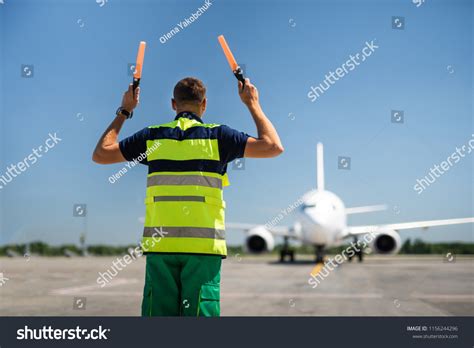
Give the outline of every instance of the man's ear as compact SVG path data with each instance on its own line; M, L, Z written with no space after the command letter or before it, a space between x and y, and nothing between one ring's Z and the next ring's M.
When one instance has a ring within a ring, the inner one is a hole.
M201 103L200 107L201 105L201 109L203 115L205 111L207 106L207 98L205 97Z
M177 109L176 101L175 101L172 97L171 102L172 109L176 111Z

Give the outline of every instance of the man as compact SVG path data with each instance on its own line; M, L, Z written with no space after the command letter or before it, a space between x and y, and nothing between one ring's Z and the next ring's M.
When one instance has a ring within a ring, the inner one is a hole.
M246 105L256 124L258 137L252 137L223 125L203 123L202 118L207 107L206 88L200 80L189 77L178 82L175 87L171 104L176 113L174 121L161 125L148 127L117 143L117 138L121 128L126 119L131 117L139 102L140 88L133 92L132 84L124 94L121 107L117 110L115 118L100 139L93 154L93 161L103 164L137 160L149 167L146 200L146 213L142 247L147 256L146 273L142 311L142 316L220 316L220 278L221 260L226 257L223 187L228 185L226 170L227 164L237 158L247 157L262 158L277 156L284 151L276 130L265 115L260 105L257 88L247 78L244 90L240 81L238 87L241 100Z

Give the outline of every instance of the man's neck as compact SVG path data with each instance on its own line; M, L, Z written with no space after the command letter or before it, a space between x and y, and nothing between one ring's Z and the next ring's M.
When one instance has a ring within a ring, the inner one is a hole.
M176 115L181 114L179 113L186 112L191 113L199 117L199 118L203 118L202 117L201 113L197 110L193 110L192 108L185 108L181 109L177 109L176 111Z

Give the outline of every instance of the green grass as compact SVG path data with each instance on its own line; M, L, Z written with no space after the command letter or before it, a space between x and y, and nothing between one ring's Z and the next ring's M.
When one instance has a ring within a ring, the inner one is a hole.
M416 239L413 242L408 238L401 247L400 254L443 254L450 253L458 255L465 255L474 254L474 243L463 243L459 242L441 243L429 243ZM79 246L72 244L57 246L51 246L42 242L37 241L29 244L29 253L42 256L64 256L66 249L78 255L82 253ZM121 246L99 245L91 245L86 248L89 255L98 256L105 256L122 255L128 253L129 248L136 249L136 245ZM27 251L27 244L15 244L13 245L7 245L0 247L0 256L7 256L7 250L13 251L23 256ZM299 254L306 254L311 255L315 253L311 246L302 246L293 248ZM228 246L228 251L229 255L244 254L242 246ZM342 252L347 246L334 247L327 250L327 254L337 254ZM277 245L271 254L278 254L283 245Z

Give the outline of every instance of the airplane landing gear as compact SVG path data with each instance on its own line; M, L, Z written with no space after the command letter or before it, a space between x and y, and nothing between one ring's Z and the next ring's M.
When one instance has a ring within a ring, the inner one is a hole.
M294 250L290 249L288 239L288 237L284 237L284 242L282 250L280 250L280 262L285 262L286 257L289 256L290 262L294 262L295 258L294 257Z
M315 245L316 263L324 263L324 246L318 245L316 247Z
M363 262L364 250L361 248L357 238L354 238L353 246L354 245L358 247L351 247L351 248L353 251L354 255L350 256L348 256L348 261L351 262L352 262L352 258L355 256L357 256L359 262Z

